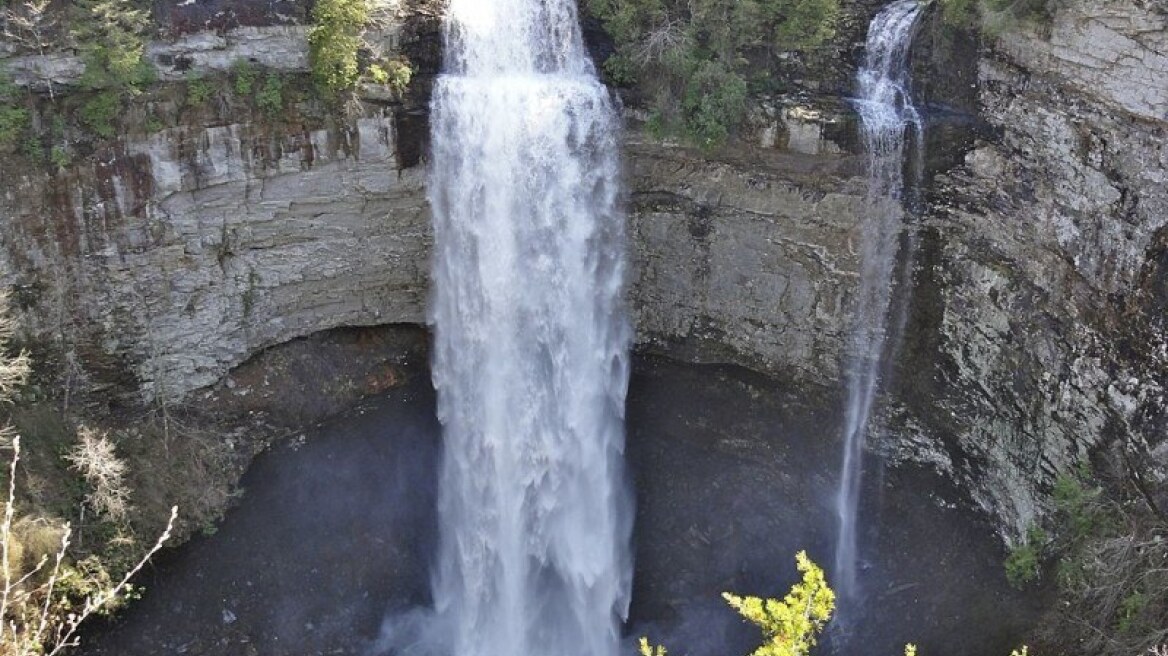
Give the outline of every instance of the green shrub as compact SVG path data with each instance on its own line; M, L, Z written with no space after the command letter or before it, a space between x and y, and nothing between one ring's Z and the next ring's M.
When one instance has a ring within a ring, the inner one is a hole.
M400 93L405 91L412 79L413 70L409 63L403 60L397 59L386 61L384 65L375 63L369 66L368 71L369 76L375 83L388 86Z
M1054 13L1065 0L941 0L942 14L946 22L952 25L977 28L992 34L1004 31L1023 25L1042 25L1048 23Z
M618 53L608 58L603 65L603 70L609 81L618 86L631 86L637 81L638 69L629 56Z
M1090 473L1081 471L1077 475L1065 474L1057 478L1052 491L1052 499L1058 518L1060 529L1060 536L1071 543L1076 544L1100 531L1107 520L1103 507L1099 503L1102 491L1099 487L1088 487L1084 481L1089 479Z
M359 77L358 51L362 44L361 35L370 18L370 8L367 0L318 0L312 10L313 26L309 34L310 62L313 78L318 87L323 93L334 96L353 87Z
M818 635L830 619L835 609L835 595L828 585L823 570L810 560L805 552L799 552L796 557L798 570L802 573L802 581L794 585L782 600L753 597L741 597L728 593L723 593L723 598L746 619L755 624L762 630L765 642L755 653L770 656L806 656L816 644Z
M756 656L808 656L835 609L835 592L828 586L824 571L807 556L806 552L799 552L796 556L797 567L802 576L801 582L795 584L783 599L738 596L730 593L723 593L724 600L746 620L756 625L763 633L764 643L752 653ZM650 644L647 638L641 637L637 648L640 656L669 656L664 646Z
M211 83L204 79L199 77L194 77L187 80L186 97L186 101L189 106L201 106L208 102L214 93L214 88Z
M5 104L0 106L0 149L12 149L19 143L22 136L28 128L30 123L30 115L27 109L20 107Z
M1136 590L1127 595L1120 603L1119 617L1116 628L1121 633L1130 634L1148 627L1143 627L1140 619L1148 607L1150 600L1149 596L1140 591Z
M1020 589L1027 584L1037 580L1041 573L1042 555L1048 539L1044 531L1037 527L1031 527L1024 541L1012 546L1004 563L1007 580L1014 587Z
M0 68L0 102L13 102L20 94L20 89L13 80L9 71L5 68Z
M663 126L677 129L687 138L705 148L716 146L734 134L746 116L747 72L760 66L759 61L773 61L784 52L813 49L833 36L839 12L839 0L588 0L588 8L601 19L617 44L617 51L603 66L611 83L625 86L639 79L650 96L654 98L652 109L661 117Z
M266 77L263 85L258 94L256 99L257 105L262 112L270 118L275 117L281 113L284 107L284 84L282 79L278 76L273 74Z
M391 60L387 65L387 71L389 75L389 82L390 86L399 92L403 92L407 88L411 81L413 76L413 70L409 63L401 60Z
M82 105L79 112L79 118L82 124L98 136L106 139L114 137L116 133L114 123L121 110L121 100L118 94L112 91L103 91L93 96Z
M703 61L688 81L682 105L684 125L689 139L703 148L710 148L721 144L736 130L746 112L747 89L745 80L737 73L727 69L718 61Z
M231 72L233 88L237 95L243 97L250 97L255 89L255 84L259 75L258 71L254 65L250 61L241 59L234 62L231 68Z
M21 137L30 125L31 117L27 109L18 105L17 102L20 95L20 91L11 78L6 69L0 69L0 149L11 149L17 145Z
M50 162L54 168L60 169L67 168L72 162L72 156L66 147L58 145L53 147L50 154Z
M42 163L45 157L44 150L40 137L30 130L25 136L21 143L21 152L25 158L34 163Z
M144 57L149 17L148 11L132 0L75 0L72 22L76 27L71 34L87 65L81 81L88 89L117 89L134 93L155 80L153 68Z

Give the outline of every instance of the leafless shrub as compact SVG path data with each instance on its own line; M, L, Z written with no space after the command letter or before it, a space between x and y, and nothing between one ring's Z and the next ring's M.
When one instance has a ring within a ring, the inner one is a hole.
M61 532L59 546L52 556L43 555L35 565L26 571L18 566L17 539L15 516L15 478L20 457L20 441L18 437L13 440L13 454L9 471L8 497L0 529L0 574L3 578L3 588L0 600L0 654L7 656L55 656L79 644L78 628L89 617L119 603L131 588L130 581L170 537L178 510L173 507L166 528L150 550L119 579L108 579L102 576L80 573L68 565L67 558L72 532L67 523ZM84 593L81 601L75 598L79 591Z
M27 352L23 351L14 356L0 357L0 400L7 400L20 386L24 384L31 372L31 362ZM0 352L4 351L9 345L15 330L15 325L8 313L8 293L0 290Z
M660 23L648 30L643 38L631 50L631 57L638 66L647 66L653 62L666 60L669 56L683 52L692 46L691 38L686 21L677 18L671 19L665 16Z
M87 501L94 510L108 518L117 521L125 520L129 509L129 491L125 481L126 464L116 453L114 444L105 433L86 427L81 427L78 432L78 444L65 457L71 464L71 468L80 473L90 487L90 492L87 496Z
M1168 527L1157 513L1136 496L1124 502L1105 494L1077 494L1073 488L1065 487L1064 502L1060 509L1063 519L1063 546L1058 573L1063 611L1053 641L1077 652L1108 656L1130 656L1134 654L1161 656L1168 638Z

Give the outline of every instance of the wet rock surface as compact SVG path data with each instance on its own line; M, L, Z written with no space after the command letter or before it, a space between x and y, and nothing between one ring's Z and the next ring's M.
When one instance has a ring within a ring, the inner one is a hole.
M434 475L439 446L433 395L424 366L405 367L403 384L328 422L304 441L285 445L260 457L243 480L247 492L217 530L161 557L146 580L147 594L118 620L92 630L81 653L93 655L179 654L252 655L369 654L386 617L428 601L427 568L434 544ZM628 453L637 492L636 571L629 640L644 633L681 653L710 656L744 652L757 644L757 634L720 602L721 590L775 596L794 582L794 552L806 548L818 562L827 563L835 518L830 504L834 485L835 401L831 395L790 388L736 367L684 365L656 358L639 358L629 397ZM911 468L881 471L873 462L867 478L871 493L865 507L863 600L844 607L821 654L899 653L910 640L927 652L972 656L1009 653L1029 624L1034 597L1007 589L1000 563L1002 554L988 522L965 509L961 498L936 476Z
M997 136L977 143L959 167L936 179L922 227L924 247L914 289L912 315L892 397L900 435L915 435L916 455L949 472L1016 537L1045 513L1044 491L1057 475L1106 447L1139 467L1154 460L1146 455L1165 440L1165 389L1168 373L1162 303L1155 292L1163 278L1159 252L1168 219L1168 152L1162 145L1168 127L1155 96L1168 88L1168 71L1162 66L1165 15L1136 3L1076 3L1056 13L1049 34L1014 31L984 49L978 65L980 111Z

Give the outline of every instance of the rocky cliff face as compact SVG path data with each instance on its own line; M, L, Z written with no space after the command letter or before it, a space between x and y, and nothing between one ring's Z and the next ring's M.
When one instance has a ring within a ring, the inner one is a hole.
M632 195L630 228L635 261L631 295L640 344L692 359L736 362L751 368L818 385L832 385L839 380L840 357L847 341L847 312L857 280L856 218L863 208L864 179L856 177L857 158L840 155L817 156L758 151L747 161L713 161L682 149L630 143L627 158Z
M981 502L1018 535L1041 513L1042 487L1109 439L1113 454L1147 476L1163 476L1147 455L1164 443L1166 364L1163 248L1168 222L1168 151L1162 147L1168 122L1168 26L1163 13L1137 3L1104 1L1076 3L1057 14L1048 33L1013 32L986 46L978 64L981 112L999 136L979 142L962 164L930 188L931 207L922 227L927 247L918 279L914 320L896 400L906 409L901 426L919 429L918 457L926 452L959 477Z
M394 123L389 116L357 118L350 131L316 130L302 134L270 135L250 124L170 129L115 147L100 160L54 176L25 174L8 187L5 202L9 276L36 331L62 341L97 384L115 382L119 374L132 376L146 395L178 398L190 390L212 383L262 348L335 326L422 321L429 229L421 172L396 166Z
M209 111L186 107L164 88L130 109L144 114L125 121L141 127L147 113L171 117L178 126L147 133L136 131L97 145L95 153L61 169L30 165L13 157L0 163L8 182L0 199L5 247L0 275L15 291L28 330L60 362L64 374L93 388L174 400L220 379L229 370L266 347L337 326L423 322L430 236L422 172L417 166L417 137L408 129L408 101L374 94L344 121L322 120L297 111L273 121L232 97L216 96ZM225 25L225 32L183 31L193 19L177 9L163 21L173 34L152 43L146 51L163 81L222 73L241 60L270 71L299 73L307 68L307 28L293 25ZM19 84L45 91L50 80L59 92L75 82L83 67L72 54L17 54L1 60ZM391 50L398 49L406 20L387 24L376 36ZM227 20L215 12L203 20Z
M922 35L920 85L935 113L979 124L961 110L979 111L984 131L934 126L946 139L930 142L931 171L962 163L929 184L905 337L884 404L881 447L891 455L933 463L956 478L1015 536L1039 514L1043 485L1105 441L1135 461L1163 450L1168 357L1163 310L1168 299L1168 152L1161 148L1168 122L1165 16L1137 3L1093 0L1059 13L1049 34L1014 32L984 46L977 57L949 53L935 23ZM262 349L331 327L424 322L430 237L423 168L426 75L436 70L434 30L412 31L404 23L387 26L385 37L423 65L413 101L373 96L346 121L266 121L229 107L150 134L127 134L66 171L40 172L4 161L2 281L14 288L30 332L61 356L64 373L93 387L176 400L217 380ZM849 110L836 98L760 108L751 145L712 155L630 137L627 152L633 265L630 295L640 346L694 359L734 362L827 391L837 389L856 280L857 218L862 211L863 159L855 154ZM222 24L217 34L199 31L208 22L229 20L218 14L170 16L168 34L149 49L164 78L190 70L224 70L240 57L294 71L303 68L303 29L268 16ZM27 84L69 81L67 60L14 55L6 61Z

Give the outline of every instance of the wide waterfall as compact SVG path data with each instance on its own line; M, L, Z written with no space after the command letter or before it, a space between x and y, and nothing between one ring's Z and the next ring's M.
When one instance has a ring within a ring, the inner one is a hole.
M862 476L862 456L869 427L872 406L880 384L882 354L904 318L890 318L890 298L904 219L904 174L906 134L911 131L919 148L922 141L922 121L911 100L908 52L923 5L919 0L897 0L879 13L871 23L866 43L866 57L858 76L859 96L855 102L862 121L862 139L868 156L869 184L866 196L866 213L861 219L861 267L847 370L847 397L842 468L837 503L839 526L835 558L835 588L847 598L857 593L856 577L858 564L857 524Z
M612 103L584 50L574 0L452 0L446 21L446 73L437 81L432 108L433 164L430 190L436 240L431 315L434 332L433 375L445 437L439 497L440 546L432 588L441 652L463 656L605 656L615 654L630 595L632 503L624 466L623 410L629 372L630 329L621 307L624 255L623 221L619 209L618 124Z

